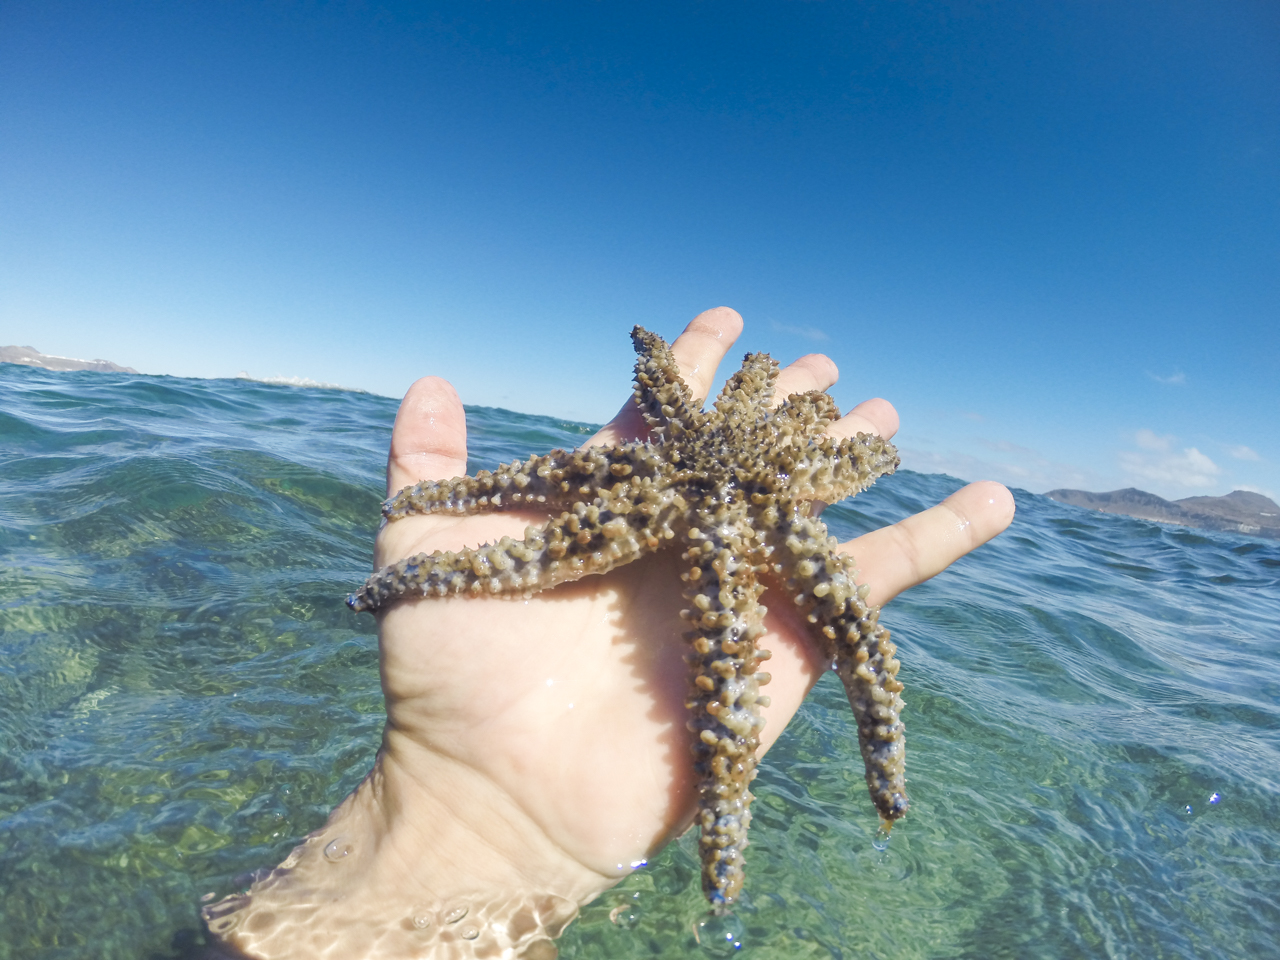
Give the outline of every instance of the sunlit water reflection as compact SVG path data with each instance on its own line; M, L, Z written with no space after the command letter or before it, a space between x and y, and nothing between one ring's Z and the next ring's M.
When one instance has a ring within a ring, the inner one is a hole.
M760 768L746 897L728 917L709 916L698 890L695 846L689 836L586 909L560 942L561 957L1134 957L1265 957L1280 940L1280 544L1092 514L1020 492L1017 522L1005 536L885 611L903 659L912 813L884 842L866 796L854 728L838 682L826 679ZM189 957L200 942L199 905L248 883L248 871L279 862L370 767L383 717L371 620L350 615L341 600L367 573L394 401L367 395L232 381L52 373L3 364L0 376L0 958ZM468 410L474 468L583 439L579 426L479 407ZM956 480L905 471L824 516L847 537L917 511L959 486Z

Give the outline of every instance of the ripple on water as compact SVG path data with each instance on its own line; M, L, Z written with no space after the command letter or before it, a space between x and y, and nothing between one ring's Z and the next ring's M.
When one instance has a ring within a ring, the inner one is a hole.
M1008 534L885 610L903 659L912 812L879 851L853 725L840 686L827 676L761 765L749 884L730 927L707 926L693 837L675 843L584 912L559 943L562 958L702 957L714 948L763 957L1265 957L1280 937L1274 870L1280 846L1280 543L1224 534L1194 533L1077 509L1019 492L1017 521ZM235 892L245 873L281 860L364 775L378 746L383 719L372 626L347 612L341 599L371 566L369 536L395 403L387 398L244 382L58 373L6 366L0 379L0 552L0 926L0 957L195 957L198 906ZM472 469L582 440L586 427L470 407ZM824 516L846 538L926 507L960 486L950 478L903 472ZM446 927L463 935L479 922L448 907L409 918L428 936Z

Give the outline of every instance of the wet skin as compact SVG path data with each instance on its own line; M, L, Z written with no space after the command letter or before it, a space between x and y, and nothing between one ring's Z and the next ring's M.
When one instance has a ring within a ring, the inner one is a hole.
M553 896L570 904L586 904L690 826L698 798L685 725L687 685L679 555L663 551L601 575L557 587L526 600L459 598L400 603L380 616L381 673L389 721L374 772L334 813L292 867L253 891L229 940L256 957L313 956L317 946L341 943L344 957L401 956L378 930L401 927L418 905ZM965 487L937 506L841 546L854 554L874 605L932 576L1006 528L1013 517L1013 497L999 484L984 482ZM444 480L466 472L465 419L460 401L448 382L429 376L411 386L398 412L388 463L388 493L424 480ZM768 750L827 666L799 617L765 592L761 600L769 607L760 644L773 652L760 754ZM470 516L418 516L387 525L377 535L376 569L417 553L462 549L512 536L547 518L536 513L503 512ZM698 316L672 346L684 380L700 400L715 386L715 369L742 330L737 313L719 307ZM891 439L899 423L890 403L866 400L828 429L835 437L865 432ZM835 365L812 354L783 369L775 395L826 389L837 379ZM617 417L588 443L615 443L644 437L648 429L629 399ZM324 846L342 837L355 851L336 868L320 855ZM559 914L547 907L547 927L558 934ZM341 909L313 909L339 899Z

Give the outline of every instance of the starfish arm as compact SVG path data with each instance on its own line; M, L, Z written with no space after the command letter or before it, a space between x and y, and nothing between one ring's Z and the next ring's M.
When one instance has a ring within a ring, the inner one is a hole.
M741 368L729 378L714 404L718 419L729 430L739 434L745 428L755 428L768 422L772 416L770 406L779 372L779 364L766 353L746 354Z
M900 462L896 447L874 434L859 434L855 437L837 440L827 436L812 442L792 455L794 460L789 467L788 496L798 500L820 500L833 503L862 491L870 486L882 475L893 473Z
M829 423L839 419L839 409L829 395L821 391L790 394L774 412L774 419L780 431L807 439L817 439L822 438Z
M572 503L594 495L594 491L632 482L629 478L658 475L660 462L648 444L633 443L614 448L592 447L568 452L560 450L503 465L492 471L479 471L475 477L464 476L445 481L425 481L402 490L383 504L382 513L389 521L412 515L442 513L465 515L487 510L532 508L567 509Z
M898 716L904 705L900 696L903 686L896 676L900 665L888 630L879 625L879 608L865 604L866 588L855 584L853 559L836 551L836 543L820 520L803 517L782 520L769 534L773 570L809 624L844 685L856 721L870 797L884 821L890 823L906 814L909 803L905 787L904 728Z
M707 421L707 416L699 410L679 372L678 364L668 345L663 339L637 325L632 332L633 344L638 355L635 370L635 390L633 396L641 414L656 437L661 439L694 432Z
M652 487L643 495L628 499L575 504L573 509L538 527L527 527L523 541L509 537L472 549L418 554L381 569L346 601L354 612L377 612L394 602L407 597L486 596L528 596L566 581L606 572L654 550L677 534L671 523L677 521L679 497L656 494Z
M765 609L756 602L761 590L748 555L749 527L726 516L710 517L704 512L686 534L687 549L681 558L691 565L681 575L687 585L683 594L694 606L681 614L694 628L685 635L690 644L691 698L686 704L692 715L687 725L694 736L691 746L698 778L700 843L703 894L715 905L731 904L739 896L744 878L743 857L751 817L749 784L755 777L760 730L764 723L758 708L769 703L757 690L769 677L757 673L757 666L769 653L755 649Z
M383 505L387 521L418 514L468 515L481 511L531 509L555 517L525 530L524 539L506 538L474 549L418 554L378 571L346 602L356 611L379 612L401 599L459 596L524 596L624 564L677 539L682 542L690 670L689 726L697 786L703 893L717 908L734 903L741 893L760 732L769 699L758 691L770 679L757 668L770 655L755 645L763 631L760 576L768 573L793 600L843 682L855 718L872 801L888 824L907 812L901 691L895 647L856 581L853 560L840 554L822 522L808 516L810 500L833 502L864 489L900 463L895 447L876 435L839 440L824 432L840 415L835 403L822 391L792 394L771 411L779 370L767 354L749 354L707 413L693 396L666 341L638 326L631 333L637 354L634 399L652 434L652 442L547 454L467 477L406 487Z

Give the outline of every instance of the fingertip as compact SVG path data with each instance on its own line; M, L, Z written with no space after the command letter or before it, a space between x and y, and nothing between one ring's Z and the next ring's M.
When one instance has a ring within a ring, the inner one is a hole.
M408 402L430 402L432 398L441 398L451 401L457 401L457 392L450 382L440 376L428 375L418 379L407 390L401 406Z
M874 423L878 429L878 435L887 439L891 438L898 432L900 424L899 416L894 406L887 399L876 397L861 403L854 409L862 416Z
M1016 510L1016 503L1011 492L1004 484L990 480L985 480L972 483L967 486L974 491L973 495L982 499L992 507L998 509L1011 520Z
M718 365L743 330L743 319L737 311L727 307L717 307L702 312L691 321L672 345L672 352L679 366L681 377L699 403L707 397L713 385Z
M944 503L967 523L975 546L987 542L1005 530L1011 524L1017 508L1012 493L1004 485L994 481L979 481L966 485L946 499Z
M738 339L743 329L744 320L736 310L726 306L718 306L702 312L690 321L682 335L706 336L718 341L725 341L725 351Z
M873 398L857 405L828 430L833 436L844 437L852 437L859 433L873 434L888 440L895 436L898 431L900 423L896 408L888 401L882 398Z
M823 354L809 354L799 358L786 366L780 372L773 399L774 406L781 404L790 395L815 391L824 392L838 381L839 373L837 366L830 358Z
M1007 528L1012 522L1016 514L1016 502L1011 491L1004 485L995 481L978 481L972 485L987 505L987 509L999 523L999 532Z
M408 439L414 435L412 431L423 425L432 425L447 421L451 422L464 411L460 398L452 384L444 378L437 376L425 376L415 381L406 392L398 409L393 434L393 443L397 438Z
M399 407L393 429L387 467L388 494L421 481L446 479L466 472L466 426L465 413L461 400L452 384L441 377L427 376L415 381L406 393Z
M824 384L823 386L814 388L825 390L839 381L839 373L837 365L829 356L819 353L803 355L795 361L793 365L800 365L811 371L816 382Z

